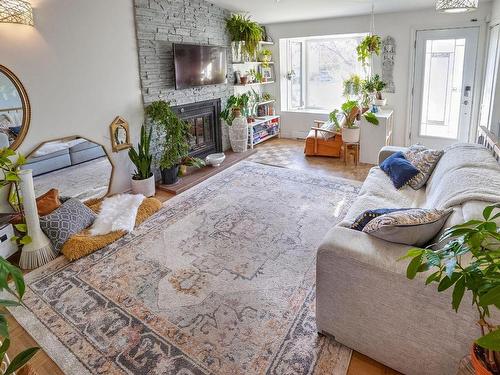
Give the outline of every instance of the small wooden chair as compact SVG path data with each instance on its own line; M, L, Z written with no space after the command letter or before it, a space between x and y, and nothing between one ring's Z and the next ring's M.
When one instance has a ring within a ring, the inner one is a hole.
M306 156L319 156L340 157L342 145L343 143L341 133L320 128L326 121L315 120L314 125L311 129L306 139L304 152Z

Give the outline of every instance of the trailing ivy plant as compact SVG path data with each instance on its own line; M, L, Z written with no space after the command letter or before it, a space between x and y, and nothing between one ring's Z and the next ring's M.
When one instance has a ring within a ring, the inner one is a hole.
M381 37L377 35L368 35L359 44L356 49L358 57L358 61L360 61L364 67L369 64L369 60L373 54L380 55L381 51Z
M500 203L488 206L483 211L483 220L472 220L445 230L438 243L443 244L439 250L416 248L411 248L403 259L411 259L407 268L407 275L408 279L414 279L418 273L433 271L426 279L425 284L437 283L437 291L442 292L453 287L451 306L457 313L466 292L470 292L472 299L472 304L476 307L479 318L478 322L482 335L475 343L486 350L484 361L492 371L500 369L499 355L500 349L500 326L495 325L488 321L492 309L500 309L500 231L495 221L500 217Z
M180 119L167 102L163 101L155 101L145 108L146 115L150 118L154 125L158 127L159 131L164 135L164 139L162 147L162 154L160 158L159 165L161 169L169 169L179 165L184 158L189 154L189 139L191 126L186 122Z
M20 215L21 218L20 223L13 225L19 235L15 235L11 240L16 242L18 246L29 244L32 240L28 233L24 211L22 196L20 190L20 184L21 180L19 176L21 169L20 167L26 163L26 158L21 154L16 152L9 148L0 148L0 169L3 175L0 181L0 187L10 187L9 201L14 208Z
M6 260L0 257L0 291L6 292L14 298L0 299L0 335L1 339L0 350L0 363L4 361L7 351L10 346L10 338L7 319L6 317L9 313L7 307L23 306L22 300L25 290L25 284L22 272L19 268L15 267ZM25 350L20 353L11 360L9 365L6 370L1 374L6 375L12 374L24 366L36 354L39 349L38 347L34 347ZM10 280L12 280L12 285L8 285Z
M244 41L243 49L250 57L255 56L259 43L262 39L263 35L263 28L258 23L251 20L249 16L245 16L238 14L234 14L226 20L226 27L230 35L232 41L237 42Z
M248 103L251 97L246 93L239 95L231 95L228 99L225 107L223 111L222 110L220 116L227 124L227 125L231 126L233 121L235 117L234 112L238 110L242 112L247 109Z

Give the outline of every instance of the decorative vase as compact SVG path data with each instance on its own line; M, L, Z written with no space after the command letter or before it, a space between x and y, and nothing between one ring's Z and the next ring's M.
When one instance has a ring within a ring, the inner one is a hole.
M163 184L167 185L171 185L176 183L178 181L179 165L166 169L161 169L162 180Z
M234 116L231 127L229 125L229 135L231 147L234 152L239 153L247 151L248 141L248 124L247 120L238 109L233 112Z
M153 174L152 176L146 179L138 180L140 179L132 179L131 181L132 193L135 194L141 194L147 197L151 197L155 195L155 178Z
M231 43L232 51L232 61L235 62L243 62L243 57L242 48L243 42L239 41L234 41Z
M40 228L39 218L37 208L32 175L32 170L27 169L19 172L19 176L21 180L20 186L24 211L27 227L27 233L31 238L31 242L23 246L19 262L19 266L23 269L33 269L42 266L55 258L56 254L50 241Z
M361 128L358 127L354 128L343 128L342 131L342 138L343 142L348 143L355 143L359 142L360 136L360 129Z
M477 345L478 344L473 344L472 348L471 349L471 362L475 371L475 375L493 375L491 371L488 370L480 357L481 352L484 350Z

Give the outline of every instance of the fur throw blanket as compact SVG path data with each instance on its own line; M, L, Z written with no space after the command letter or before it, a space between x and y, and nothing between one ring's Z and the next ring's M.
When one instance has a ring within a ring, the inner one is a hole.
M124 194L120 194L106 199L102 202L99 213L90 230L90 235L103 235L115 231L122 230L130 233L134 228L138 209L145 198L143 195Z

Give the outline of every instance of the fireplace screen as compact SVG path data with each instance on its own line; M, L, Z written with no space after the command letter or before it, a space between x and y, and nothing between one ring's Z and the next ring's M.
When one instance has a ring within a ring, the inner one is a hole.
M190 148L190 152L197 153L202 150L214 148L214 137L212 124L214 120L210 114L206 114L186 119L186 120L191 126Z

